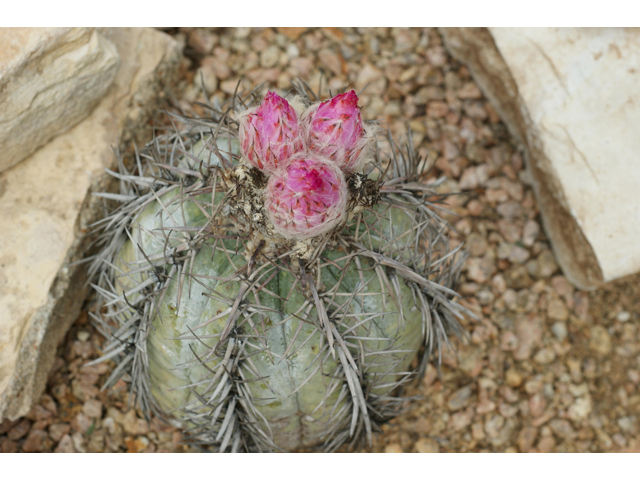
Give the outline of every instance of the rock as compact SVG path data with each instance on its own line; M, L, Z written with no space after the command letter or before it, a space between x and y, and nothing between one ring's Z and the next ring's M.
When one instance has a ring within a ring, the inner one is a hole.
M7 438L3 438L0 442L0 452L5 453L16 453L18 450L18 444L15 442Z
M24 419L8 431L7 436L8 439L14 441L19 439L25 436L28 432L31 426L31 421Z
M483 256L486 252L488 247L488 243L485 237L482 236L477 233L472 233L466 237L466 244L472 257L479 257Z
M626 311L620 311L616 316L616 320L622 323L626 322L631 319L631 313Z
M569 316L569 312L565 304L561 299L556 297L552 297L549 301L547 308L547 314L550 319L555 320L562 321L566 321Z
M74 418L71 422L70 426L73 432L79 432L85 435L92 427L92 425L95 425L95 420L80 412Z
M508 287L517 290L530 287L533 282L528 273L526 268L521 265L516 265L505 272L505 280Z
M499 233L509 242L515 243L519 240L522 233L522 230L518 224L510 220L501 219L498 223Z
M448 401L447 405L450 410L455 411L467 406L471 398L472 391L472 387L469 385L458 390L452 394Z
M20 422L19 421L19 420L12 421L10 420L6 420L1 423L0 424L0 435L4 435L11 429Z
M70 425L62 423L58 423L56 424L52 424L49 428L49 437L55 442L59 442L62 437L70 432Z
M418 440L415 444L415 448L417 453L440 453L440 447L437 441L433 439L427 438L423 438Z
M364 95L380 95L386 90L386 79L380 70L370 64L365 64L359 71L356 81L356 90L359 91L364 89Z
M386 446L384 452L387 453L404 453L404 452L401 445L397 443L391 443Z
M23 451L28 453L39 452L46 450L51 447L52 443L48 436L46 432L42 430L34 429L29 434L26 440L23 445Z
M517 443L521 453L524 453L529 451L533 445L537 436L538 432L536 428L530 427L525 427L520 432L517 439Z
M121 58L121 63L110 91L87 118L64 134L60 135L27 159L0 175L1 194L0 199L0 229L3 233L0 245L0 395L0 422L4 418L14 419L26 414L42 392L59 342L77 316L87 291L86 264L73 264L82 258L90 242L84 235L88 226L102 214L103 199L89 195L91 191L102 191L107 188L104 167L113 168L115 161L112 149L120 140L122 145L131 145L131 140L146 141L149 136L142 130L153 112L157 112L162 91L170 88L176 78L181 57L180 45L163 33L150 29L117 28L100 30L101 34L114 44Z
M562 419L555 418L549 422L549 426L554 433L560 437L566 440L570 440L575 439L577 435L575 431L571 425L569 421Z
M262 68L271 68L277 65L279 60L281 51L277 46L271 45L260 53L260 64Z
M222 55L218 54L218 56L208 56L202 60L200 70L205 78L205 84L206 86L208 81L211 85L213 81L208 79L209 76L215 77L220 80L225 80L229 78L231 74L231 71L228 65L227 59ZM195 82L198 82L199 72Z
M280 33L287 36L292 40L295 40L307 30L307 27L276 27L276 30Z
M441 118L446 116L449 111L449 107L447 103L440 101L432 101L428 103L427 110L427 116L431 118Z
M625 433L631 435L636 435L638 432L638 428L637 421L636 417L628 416L619 418L617 422L621 430Z
M414 99L415 105L426 105L429 101L436 100L444 100L445 98L444 90L442 88L435 86L426 86L419 89L415 95Z
M218 40L217 36L213 33L202 29L196 29L189 33L188 41L188 45L192 48L200 55L206 55L212 51Z
M308 78L313 68L313 62L311 59L304 57L299 57L291 60L290 63L294 75L300 76L304 79Z
M469 376L473 378L479 375L483 367L483 353L481 349L475 346L462 346L459 351L459 368Z
M531 316L527 317L522 317L517 320L515 333L518 339L518 346L513 355L516 360L524 360L529 358L532 354L533 348L537 346L542 338L543 330L543 325L540 319L535 316Z
M446 50L442 47L438 46L427 49L426 54L427 60L432 66L437 67L441 67L445 65L447 61L447 55Z
M504 259L508 260L514 264L523 264L529 259L530 255L528 250L517 245L509 243L501 242L498 248L498 259Z
M122 424L125 432L134 435L144 435L148 434L149 430L149 426L146 420L137 417L135 410L129 410L122 418Z
M198 89L200 94L204 86L204 90L208 95L213 93L217 90L218 86L218 80L215 72L212 67L210 63L205 64L204 61L201 66L196 72L194 78L194 84Z
M499 415L492 415L489 420L485 424L485 431L488 436L492 439L497 437L501 428L504 426L505 419Z
M541 364L547 364L552 362L556 357L554 350L550 347L546 347L538 351L534 357L534 362Z
M484 283L488 281L496 271L495 263L491 260L486 258L471 258L466 261L467 276L469 279L478 283Z
M562 342L567 338L568 332L567 325L563 322L560 321L556 322L552 325L551 330L554 335L558 340L558 341Z
M451 416L448 424L448 428L452 430L450 431L457 432L463 430L470 425L473 419L474 415L474 407L470 407L462 411L457 412Z
M563 272L572 283L581 288L593 288L602 283L640 271L640 245L632 239L640 237L640 222L634 221L640 208L640 198L635 194L640 173L637 153L640 149L640 136L628 126L640 123L640 69L640 32L634 29L534 28L442 28L440 32L451 55L469 67L476 81L512 134L523 143L544 226Z
M535 260L530 260L526 265L527 270L531 276L537 279L541 279L548 278L556 272L558 268L552 252L548 250L543 250Z
M497 274L492 278L491 282L491 286L492 290L495 295L499 295L503 294L506 290L507 286L506 282L504 278L501 274Z
M525 246L530 247L534 244L539 234L540 227L538 223L533 220L528 220L525 224L523 228L522 237L522 242Z
M468 82L461 88L457 91L457 95L459 99L463 100L476 99L482 99L482 94L476 84L472 82Z
M517 388L522 384L523 379L522 375L517 372L517 371L513 369L509 369L505 374L505 381L510 387Z
M468 167L463 173L460 179L459 184L459 188L462 190L471 190L477 188L479 184L479 181L475 167ZM446 153L445 151L445 157L450 157ZM458 155L452 155L451 158L453 158Z
M517 348L518 344L518 339L514 332L510 331L506 331L502 333L500 343L500 349L504 351L513 351Z
M340 56L330 49L323 49L318 53L318 57L322 65L326 67L335 75L339 75L344 73L344 69L346 65L343 60L341 60Z
M568 418L575 421L585 419L591 412L593 410L591 396L587 395L582 397L577 398L574 402L569 408L568 413Z
M509 201L502 203L495 208L498 214L508 220L513 220L522 217L524 210L521 203L513 201Z
M89 114L105 94L114 80L119 64L119 56L114 44L92 28L14 28L0 30L0 124L0 150L0 173L21 161L56 135L68 130Z
M607 330L604 326L600 325L595 325L591 327L591 337L589 343L589 347L592 351L601 356L605 356L611 353L612 345L611 338Z
M418 41L419 30L411 28L401 30L395 34L395 50L400 53L406 53L412 51Z
M76 453L74 446L73 440L69 434L65 434L61 439L54 451L56 453Z
M83 413L87 416L91 418L101 418L102 414L102 401L91 399L84 403L83 408Z

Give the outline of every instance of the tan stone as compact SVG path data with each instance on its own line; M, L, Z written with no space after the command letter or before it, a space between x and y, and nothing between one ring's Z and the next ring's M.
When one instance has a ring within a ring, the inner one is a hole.
M638 29L610 28L455 28L440 30L451 54L470 68L477 82L513 135L524 143L544 226L559 264L570 281L580 288L592 288L604 282L640 271L640 245L636 240L640 235L640 198L636 193L640 175L640 136L634 126L640 124L640 33Z
M44 388L57 345L77 316L86 294L86 264L75 264L85 253L89 241L84 235L88 225L97 219L101 212L102 200L89 192L105 189L104 167L112 168L115 161L111 147L128 143L140 133L151 113L156 111L163 91L175 81L181 56L180 47L173 39L155 30L126 28L100 30L101 34L114 43L121 58L121 63L114 82L107 95L86 119L36 152L32 156L0 175L0 285L0 422L5 418L14 419L27 413Z
M0 172L18 163L58 134L68 130L89 114L105 94L115 77L119 62L119 56L113 43L91 28L2 28L0 32L0 121Z

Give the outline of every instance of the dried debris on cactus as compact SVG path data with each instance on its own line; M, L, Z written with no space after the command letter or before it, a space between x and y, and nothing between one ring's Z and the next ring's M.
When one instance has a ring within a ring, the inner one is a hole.
M208 104L209 118L188 118L170 113L172 127L149 142L129 164L119 156L119 172L108 172L119 180L120 192L97 194L118 205L97 224L101 249L90 267L99 307L94 319L109 340L98 362L113 358L119 364L102 388L108 388L122 377L131 381L131 395L148 418L153 413L183 426L192 442L221 451L265 451L321 448L331 452L345 443L369 442L380 424L397 415L407 401L398 395L408 381L423 374L429 361L439 362L442 349L448 345L447 334L463 334L458 319L473 314L456 302L456 287L465 252L449 248L446 224L437 214L439 198L432 185L424 183L426 162L417 157L409 142L402 149L389 137L375 135L376 125L354 122L341 137L317 116L332 117L308 86L300 82L295 89L297 110L312 109L310 114L297 114L286 100L269 94L261 104L256 93L238 94L228 105ZM320 195L298 189L303 181L319 187L344 182L340 189ZM304 149L314 122L322 124L312 153ZM304 172L293 171L291 158L306 161ZM339 107L360 115L349 92L350 104ZM298 118L313 118L298 127ZM418 354L418 368L410 367Z

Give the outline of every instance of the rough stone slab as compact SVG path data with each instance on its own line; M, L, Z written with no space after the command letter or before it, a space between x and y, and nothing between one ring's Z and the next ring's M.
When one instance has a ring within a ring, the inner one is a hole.
M496 108L512 134L524 143L543 222L559 264L570 281L580 288L589 289L608 281L640 271L640 196L636 194L640 181L640 31L636 29L538 28L453 28L440 30L451 54L469 67L482 90Z
M1 28L0 33L0 122L0 172L20 162L56 135L69 129L80 121L94 108L107 91L114 79L118 68L119 56L114 45L91 28Z
M99 30L100 34L117 46L121 61L115 80L107 95L87 118L65 133L58 136L31 156L0 175L0 340L0 422L5 418L14 419L26 414L42 392L59 342L77 316L86 294L86 264L71 265L82 257L87 248L86 229L101 213L102 199L90 196L90 191L105 189L104 167L112 168L115 160L112 147L130 142L157 109L164 91L176 81L181 57L181 48L172 38L155 30L126 28Z

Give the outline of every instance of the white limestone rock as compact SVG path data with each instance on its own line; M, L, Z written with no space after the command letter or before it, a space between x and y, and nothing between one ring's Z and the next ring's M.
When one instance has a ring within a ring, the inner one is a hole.
M89 114L109 88L115 77L119 62L119 56L114 45L91 28L0 28L0 120L0 172L20 162L56 135L69 129Z
M89 194L93 190L103 190L106 186L105 167L113 169L115 160L112 147L131 144L132 139L149 138L140 136L152 113L156 112L165 91L175 83L181 59L181 47L171 37L151 29L122 28L101 30L97 32L115 45L121 60L114 82L107 94L87 118L65 133L58 136L31 156L0 175L0 331L0 422L5 418L14 419L26 414L42 392L59 343L77 316L87 292L86 264L73 264L84 256L89 242L85 235L88 225L100 217L102 200Z
M608 281L640 271L640 197L637 192L640 181L640 33L638 29L607 28L455 28L441 30L446 46L454 57L468 65L480 87L498 111L511 133L524 143L544 224L559 264L570 281L580 288L589 289Z

